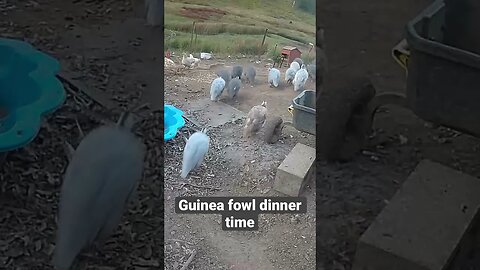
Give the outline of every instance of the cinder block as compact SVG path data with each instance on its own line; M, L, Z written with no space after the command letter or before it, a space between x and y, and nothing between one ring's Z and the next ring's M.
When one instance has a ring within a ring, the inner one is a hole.
M274 185L274 189L277 191L290 196L299 196L299 195L310 176L314 171L314 163L316 155L316 152L314 148L298 143L291 151L277 169L277 171Z
M464 236L468 233L472 224L477 218L480 205L480 180L431 161L423 160L417 167L388 204L361 237L358 244L354 263L353 270L441 270L450 269L450 262L455 259L457 251L463 243Z

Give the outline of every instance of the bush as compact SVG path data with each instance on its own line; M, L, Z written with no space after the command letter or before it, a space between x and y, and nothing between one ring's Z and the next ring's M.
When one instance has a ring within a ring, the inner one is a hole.
M281 61L282 56L281 52L276 50L277 51L271 50L270 50L268 54L268 57L272 59L275 63L277 63Z

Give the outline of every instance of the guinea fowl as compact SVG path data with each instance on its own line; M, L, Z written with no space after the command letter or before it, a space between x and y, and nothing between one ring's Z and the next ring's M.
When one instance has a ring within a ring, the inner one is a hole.
M263 101L261 105L257 105L253 107L252 107L247 116L247 117L244 128L244 137L248 138L249 137L253 134L258 132L265 124L267 113L267 102Z

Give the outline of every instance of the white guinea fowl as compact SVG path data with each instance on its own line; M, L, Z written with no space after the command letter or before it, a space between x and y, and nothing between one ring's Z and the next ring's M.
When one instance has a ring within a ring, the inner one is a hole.
M285 73L285 80L287 83L291 83L295 77L297 71L293 68L291 67L287 69Z
M308 78L308 73L304 64L302 67L299 71L298 70L293 81L294 89L294 91L299 91L304 90L305 84L307 82Z
M182 64L186 67L193 68L193 67L195 64L195 60L192 58L186 57L186 54L183 54L182 59Z
M193 170L199 168L203 161L208 151L210 139L207 134L207 129L196 132L190 136L186 143L183 154L183 159L181 175L182 178L186 178L189 173Z
M270 87L277 87L279 86L280 78L280 72L278 69L274 68L269 68L268 81Z
M75 151L69 144L67 155L69 162L61 189L60 196L57 234L53 262L55 269L60 270L68 270L79 253L97 239L102 242L109 236L118 224L128 203L135 192L137 184L142 177L145 152L145 148L141 141L129 130L133 122L128 113L122 115L116 126L102 126L92 131L83 138Z
M190 53L188 59L190 59L190 61L193 60L193 66L197 66L200 62L201 60L198 58L193 57L192 53L191 55Z
M194 56L191 54L189 54L189 59L193 59L196 65L197 64L201 61L199 58L192 57Z
M261 105L257 105L253 107L252 107L247 116L247 117L244 128L244 137L249 137L254 133L258 132L265 124L267 113L267 102L263 101Z
M217 78L213 80L212 85L211 83L210 96L212 101L218 101L219 98L223 92L226 84L224 79L220 77L217 77Z
M294 61L290 64L290 68L292 68L296 71L300 70L300 66L301 67L298 62Z
M164 66L168 67L175 66L174 60L173 62L171 59L170 59L166 57L164 59Z

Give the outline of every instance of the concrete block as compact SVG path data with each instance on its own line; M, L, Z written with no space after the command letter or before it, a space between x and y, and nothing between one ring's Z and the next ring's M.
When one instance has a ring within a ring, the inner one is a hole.
M316 155L315 148L310 147L299 143L298 142L277 169L274 185L274 189L277 191L290 196L299 196L306 183L314 171L314 163Z
M423 160L415 169L388 204L361 237L358 244L354 263L353 270L440 270L450 269L450 262L455 259L456 254L472 224L477 218L480 207L480 180L431 161Z

